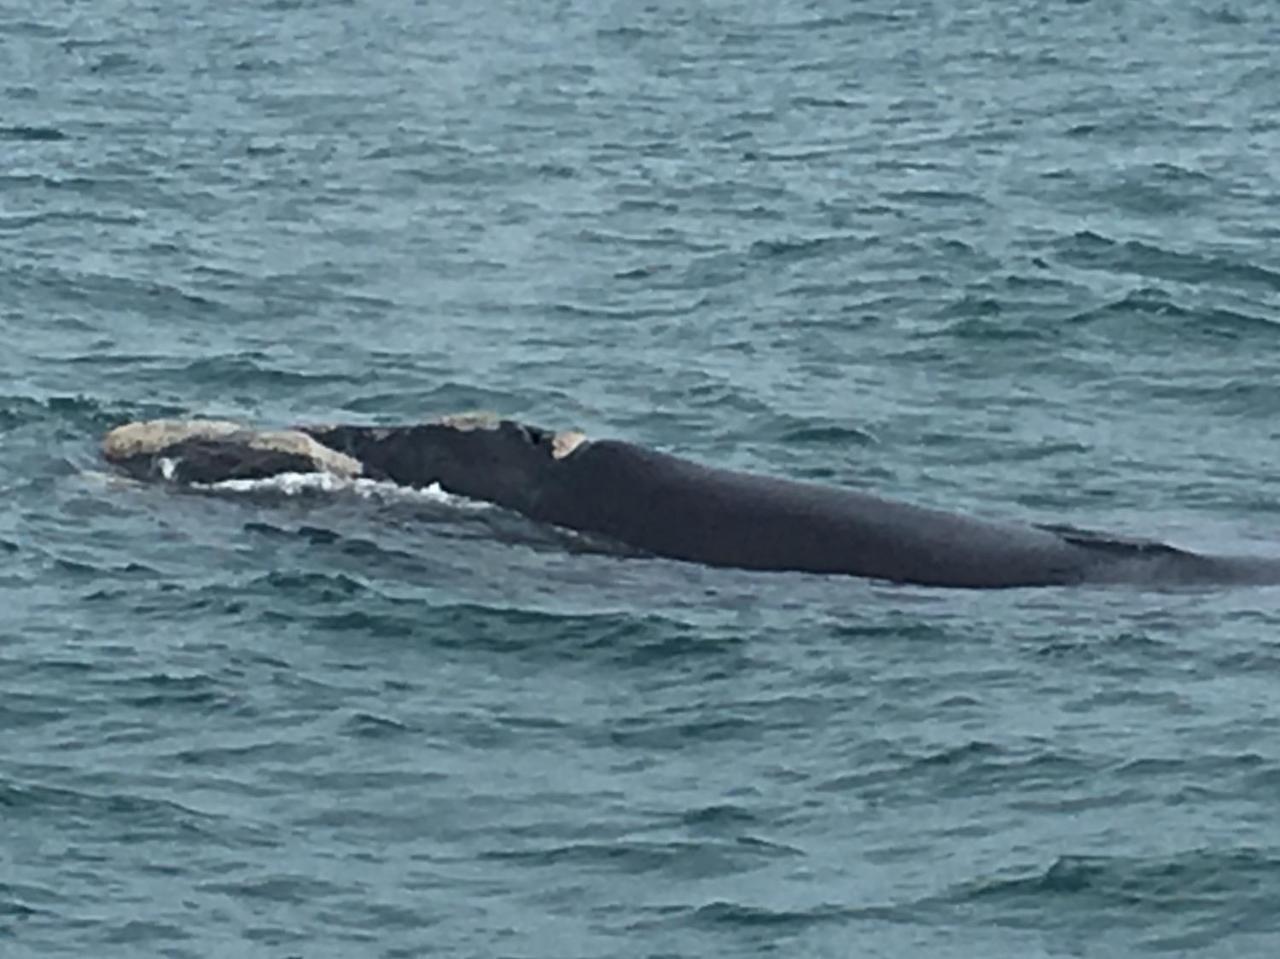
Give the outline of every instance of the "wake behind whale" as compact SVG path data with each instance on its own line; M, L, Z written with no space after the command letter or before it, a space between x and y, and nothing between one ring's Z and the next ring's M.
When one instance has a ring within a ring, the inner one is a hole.
M578 432L549 430L496 417L465 416L395 427L336 425L265 431L221 420L165 420L126 424L107 433L103 454L112 465L134 478L186 485L266 479L292 473L315 473L350 480L388 481L410 488L431 488L496 505L541 523L607 539L642 553L719 567L847 575L920 585L960 588L996 588L1128 583L1163 587L1226 584L1280 584L1280 558L1205 555L1167 545L1056 526L1007 523L918 506L859 491L713 467L619 440L589 440Z

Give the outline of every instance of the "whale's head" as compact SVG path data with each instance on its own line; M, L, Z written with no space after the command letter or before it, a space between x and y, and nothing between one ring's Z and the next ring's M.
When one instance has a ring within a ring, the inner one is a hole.
M363 475L361 463L351 457L328 448L301 431L291 430L263 431L230 421L169 419L129 423L109 431L102 441L103 457L116 468L137 479L158 479L182 483L213 483L231 479L259 479L290 472L324 472L348 478Z
M126 424L107 433L102 444L104 457L119 470L138 479L156 479L182 483L212 483L232 479L260 479L288 472L325 472L344 477L364 476L422 488L437 483L446 491L528 512L541 487L539 478L586 442L582 433L553 431L488 415L461 415L410 426L303 426L287 430L257 430L235 422L212 420L159 420Z
M324 446L358 460L370 476L422 488L437 483L445 491L527 512L540 489L539 479L559 461L573 454L586 440L583 434L571 431L554 431L486 414L462 414L412 426L380 427L358 426L304 426L298 428Z

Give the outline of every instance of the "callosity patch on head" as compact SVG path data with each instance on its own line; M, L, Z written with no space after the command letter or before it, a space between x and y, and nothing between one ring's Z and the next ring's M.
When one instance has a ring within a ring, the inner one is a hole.
M552 457L557 460L566 458L588 440L584 432L570 430L555 433L552 440Z
M434 423L462 431L481 430L497 430L503 420L495 413L483 411L476 411L440 416Z
M245 469L325 472L342 477L363 476L363 466L357 459L328 447L306 434L296 430L258 431L236 422L212 420L156 420L127 424L112 430L104 437L102 447L105 458L130 472L144 476L156 467L164 479L174 478L179 463L188 469L195 464L219 464L213 473L227 472L234 476Z
M586 441L585 433L573 430L566 430L553 433L513 421L506 420L494 413L479 411L445 415L433 421L435 424L466 432L480 430L496 431L502 429L505 424L521 430L531 431L534 436L542 438L550 435L552 456L556 459L562 459L568 456Z
M305 457L311 460L318 472L325 472L344 477L357 477L363 473L363 465L355 458L325 446L307 434L294 430L254 432L247 435L246 444L251 449L275 451Z
M109 431L105 436L102 443L103 455L110 461L122 461L136 456L155 455L181 442L196 439L214 439L227 436L246 429L244 425L229 421L215 420L199 420L161 419L157 420L129 423Z

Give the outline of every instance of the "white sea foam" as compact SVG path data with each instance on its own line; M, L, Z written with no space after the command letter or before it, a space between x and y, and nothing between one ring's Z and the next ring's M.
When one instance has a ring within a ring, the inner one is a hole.
M254 479L232 479L209 484L191 484L192 488L223 492L245 493L266 492L295 496L316 492L328 493L349 492L368 500L408 502L417 501L466 508L487 508L488 504L447 493L436 483L424 488L405 487L389 481L381 481L364 478L345 478L326 472L286 472L268 478Z

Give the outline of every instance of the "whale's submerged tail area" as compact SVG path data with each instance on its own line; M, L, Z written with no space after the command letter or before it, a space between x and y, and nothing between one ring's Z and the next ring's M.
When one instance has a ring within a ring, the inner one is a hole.
M201 486L299 473L386 480L414 488L430 487L511 509L532 519L589 534L599 534L656 556L720 566L849 575L922 585L985 588L1111 584L1171 587L1226 585L1280 585L1280 558L1206 555L1154 541L1127 538L1064 526L999 523L915 506L854 491L713 468L619 441L589 442L581 433L551 431L494 417L466 415L407 426L380 427L338 425L265 430L226 420L160 420L124 424L102 438L103 457L116 469L139 480Z
M1159 541L1129 538L1063 525L1042 524L1038 527L1056 534L1066 542L1096 557L1086 581L1093 583L1135 584L1167 587L1209 585L1280 585L1280 557L1215 555L1195 552Z

